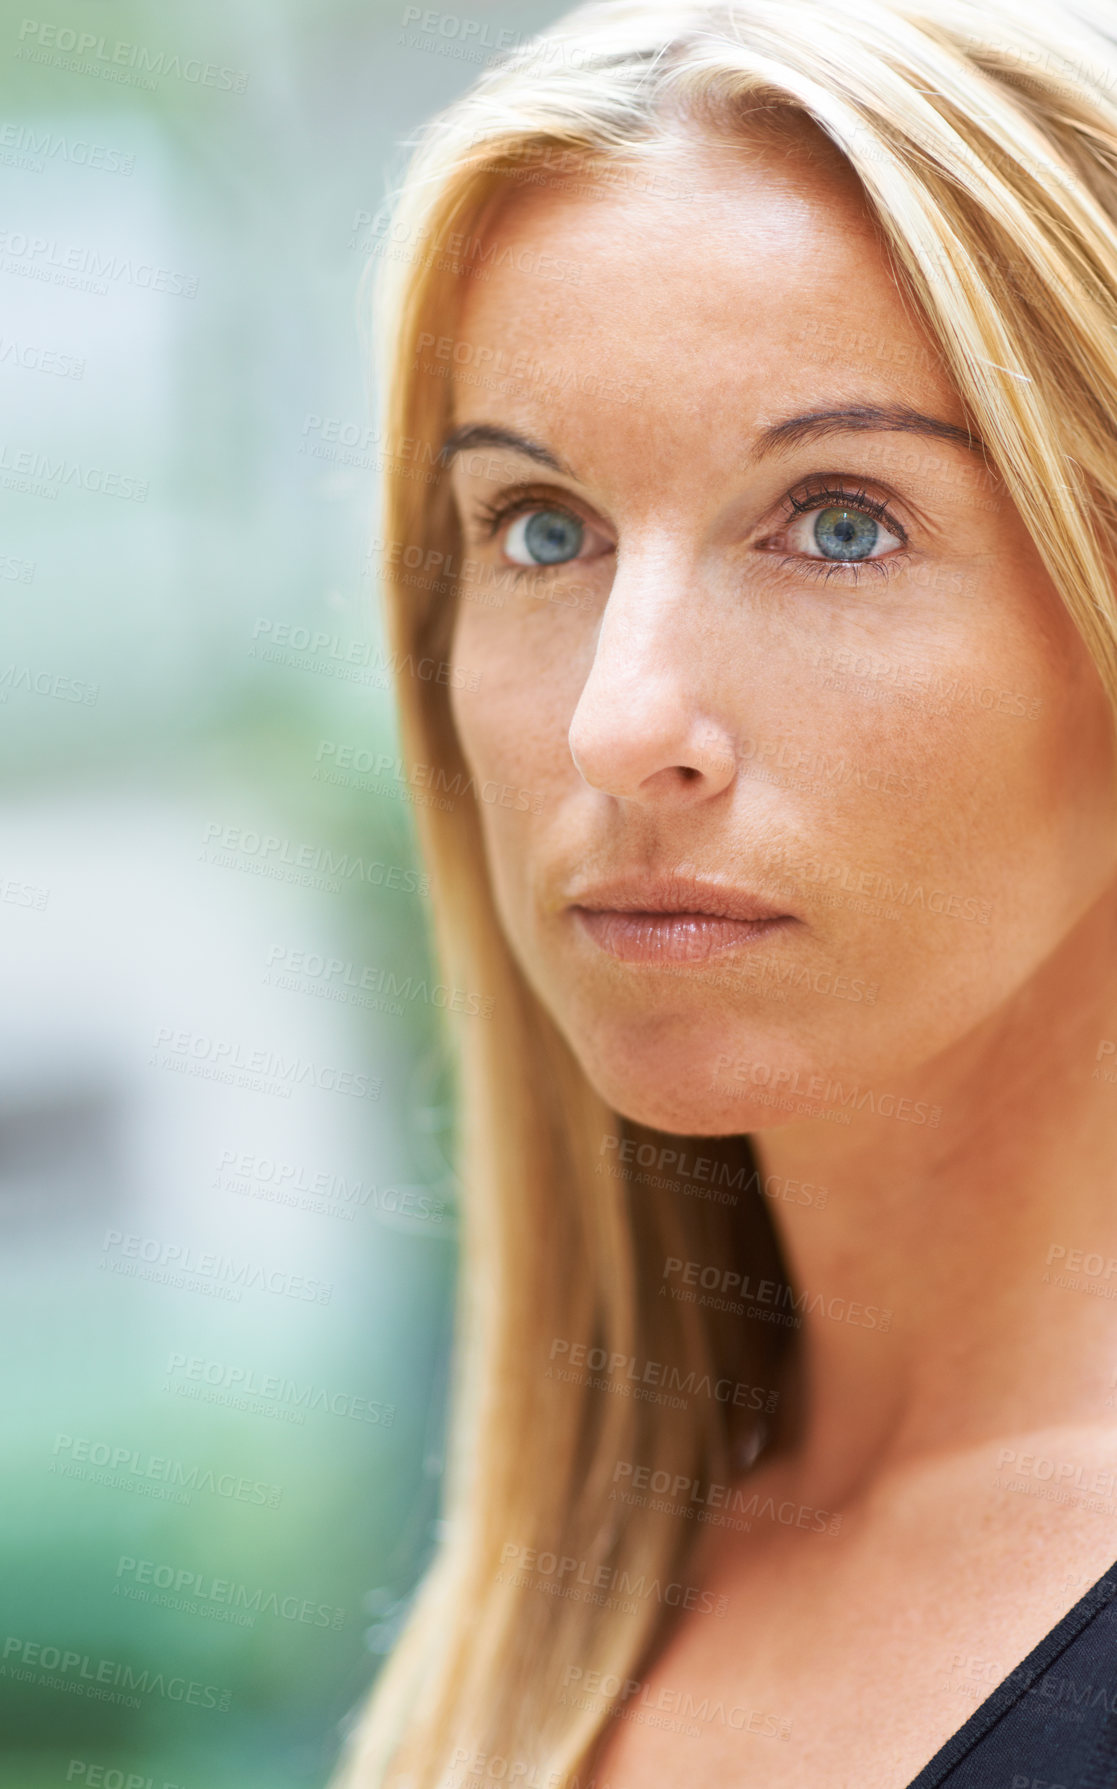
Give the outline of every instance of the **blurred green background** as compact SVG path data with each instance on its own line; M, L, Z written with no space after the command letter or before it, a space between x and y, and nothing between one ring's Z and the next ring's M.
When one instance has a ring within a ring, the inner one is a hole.
M406 785L394 772L315 774L342 761L394 763L396 741L368 556L377 516L357 290L378 214L416 124L468 84L494 46L558 13L521 3L429 15L378 0L199 0L187 9L93 1L0 18L0 515L0 707L4 724L0 931L8 984L0 1015L4 1523L0 1577L1 1788L282 1789L321 1784L396 1628L437 1530L455 1243L452 1119Z

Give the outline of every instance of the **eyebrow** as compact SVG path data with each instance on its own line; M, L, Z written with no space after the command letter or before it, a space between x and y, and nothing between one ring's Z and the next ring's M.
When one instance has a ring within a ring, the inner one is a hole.
M443 443L439 457L447 467L460 452L482 447L498 447L517 453L549 469L570 477L576 477L570 467L545 445L510 429L487 424L469 424L454 430Z
M973 431L930 416L904 405L885 406L859 404L845 407L802 414L772 425L761 431L755 451L757 459L778 450L839 433L863 431L889 431L929 436L962 446L975 453L984 454L984 444Z
M983 441L971 430L927 415L903 404L885 406L861 404L800 414L771 425L761 431L752 455L754 460L808 442L847 432L899 432L941 439L983 456L985 452ZM453 431L444 442L439 457L447 467L458 453L476 448L494 447L517 453L550 470L575 478L572 468L544 444L511 429L489 424L467 424Z

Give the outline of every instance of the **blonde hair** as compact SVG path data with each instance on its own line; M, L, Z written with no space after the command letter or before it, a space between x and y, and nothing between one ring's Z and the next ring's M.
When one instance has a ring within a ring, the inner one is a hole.
M608 0L581 8L501 61L426 129L397 200L378 285L379 362L390 375L383 414L385 582L406 759L454 799L415 810L432 881L434 924L446 979L493 996L491 1023L465 1023L456 1038L464 1193L464 1263L445 1533L404 1632L342 1759L336 1789L459 1783L466 1772L536 1785L572 1782L591 1765L610 1710L563 1692L571 1665L633 1679L683 1585L688 1535L674 1514L611 1497L618 1461L716 1482L740 1467L731 1403L709 1387L771 1378L775 1357L742 1340L740 1320L653 1295L665 1256L782 1272L744 1138L701 1145L743 1195L734 1205L603 1169L634 1136L660 1152L681 1142L637 1132L604 1106L513 960L496 915L482 851L478 804L454 729L446 683L408 669L450 659L458 536L439 449L449 430L450 382L423 374L419 340L450 331L483 221L511 183L549 164L563 179L653 168L681 113L731 137L766 112L821 133L857 176L888 251L1108 688L1117 700L1117 610L1110 576L1117 536L1117 52L1090 0L740 0L704 5ZM623 1394L619 1362L635 1377L665 1363L689 1393L657 1401ZM581 1345L608 1383L558 1379L551 1362ZM446 575L409 577L408 561ZM543 1587L516 1566L530 1558Z

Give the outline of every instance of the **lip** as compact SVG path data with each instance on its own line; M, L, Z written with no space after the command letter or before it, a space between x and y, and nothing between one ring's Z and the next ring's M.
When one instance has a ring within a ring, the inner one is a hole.
M692 964L699 967L715 956L750 947L799 922L796 916L756 894L719 883L677 877L658 879L624 878L577 891L568 903L568 909L591 940L606 953L628 963Z

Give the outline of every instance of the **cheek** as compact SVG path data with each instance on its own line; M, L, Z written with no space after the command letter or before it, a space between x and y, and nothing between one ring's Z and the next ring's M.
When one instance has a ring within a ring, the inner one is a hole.
M931 970L965 997L980 1001L1000 980L1010 983L1050 949L1099 892L1114 863L1113 790L1100 718L1084 701L1076 707L1047 677L976 655L950 664L920 689L905 691L862 683L825 692L813 712L819 738L830 742L822 761L831 777L830 799L815 801L807 835L813 832L823 885L869 889L908 885L904 924L862 934L865 947L888 958L890 979ZM985 915L979 927L943 925L944 918Z
M986 638L976 637L969 667L959 673L959 688L966 691L965 727L957 756L962 772L959 820L965 850L999 884L1004 913L1013 925L1038 943L1051 946L1101 892L1117 864L1117 807L1111 707L1096 669L1060 599L1030 556L1016 564L1014 577L993 586L989 596L999 623Z
M1024 751L1008 773L1005 803L1013 829L1014 892L1019 903L1046 898L1047 911L1069 922L1101 893L1117 867L1117 779L1114 772L1113 736L1109 705L1091 665L1082 677L1070 676L1044 689L1042 711L1033 721L1018 723L1027 736Z
M533 869L578 776L568 745L569 728L579 690L576 671L580 650L577 638L567 638L564 650L556 650L555 615L492 613L480 605L463 601L453 636L451 665L470 664L481 673L475 689L451 683L451 712L478 803L478 811L495 901L506 934L517 946L525 969L535 951L532 912Z
M506 599L506 607L496 613L471 600L465 592L451 647L451 665L468 665L476 671L476 688L452 688L452 711L465 756L475 776L529 785L542 800L576 774L568 743L570 725L584 678L585 643L575 612L547 599Z
M805 724L826 747L828 798L803 797L800 839L809 858L802 887L827 964L880 986L871 1013L816 1001L810 1032L839 1065L877 1050L871 1071L880 1073L948 1046L1033 974L1109 884L1117 861L1117 813L1108 704L1092 666L1073 642L1068 652L1055 648L1025 611L1026 591L1015 605L987 600L987 624L938 628L925 642L907 639L902 658L923 683L909 688L873 672L901 655L837 654L826 687L804 705Z

